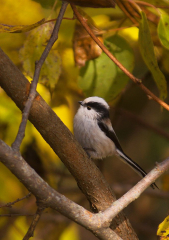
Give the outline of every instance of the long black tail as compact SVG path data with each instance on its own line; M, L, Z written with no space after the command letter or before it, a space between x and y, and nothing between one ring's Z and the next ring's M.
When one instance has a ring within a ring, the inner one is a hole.
M125 153L118 149L116 149L117 152L124 161L126 163L138 174L142 177L145 177L147 174L140 166L128 157ZM151 183L151 187L154 189L159 187L154 183L152 185Z

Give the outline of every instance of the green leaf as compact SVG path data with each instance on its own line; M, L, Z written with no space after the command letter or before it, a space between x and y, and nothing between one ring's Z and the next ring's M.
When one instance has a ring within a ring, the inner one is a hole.
M111 61L105 53L102 53L100 57L94 60L88 61L84 67L80 71L80 76L78 80L79 87L81 88L87 97L92 96L97 96L102 97L108 101L112 100L118 96L118 95L124 88L128 82L129 78ZM132 50L128 43L121 37L117 35L109 37L105 41L105 45L114 56L131 72L134 66L134 59Z
M154 52L154 48L149 28L148 22L146 16L146 15L142 10L141 15L142 17L140 21L139 40L139 45L141 54L144 61L151 72L158 88L160 92L160 97L161 99L165 99L167 96L167 85L165 77L161 71L160 70L158 66L157 60Z
M166 48L169 49L169 17L166 13L162 13L161 16L158 26L158 35L162 45Z
M23 47L20 51L20 53L21 59L23 63L23 67L26 74L32 78L34 73L35 67L35 62L40 59L42 53L50 37L53 30L53 23L49 23L41 26L37 29L32 30L29 34L25 42ZM41 83L48 87L51 91L54 89L58 81L61 71L61 60L58 51L52 48L42 67L40 75L39 83Z

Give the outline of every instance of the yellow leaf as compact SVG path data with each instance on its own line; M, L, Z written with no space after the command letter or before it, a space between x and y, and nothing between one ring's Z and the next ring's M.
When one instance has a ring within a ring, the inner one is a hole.
M30 0L19 0L15 1L11 0L1 0L0 3L1 14L0 15L0 22L5 24L12 25L18 25L22 24L23 25L32 24L43 18L44 13L42 8L40 4L34 1Z
M164 240L169 240L169 217L168 215L160 225L159 225L157 233L158 236L162 236Z
M29 25L33 24L37 22L45 17L44 11L40 4L34 1L30 0L19 0L15 1L11 0L0 0L0 7L1 11L0 18L0 23L2 23L10 26L11 25ZM3 50L15 64L19 65L20 64L19 53L18 49L22 46L24 42L26 37L25 33L14 33L9 35L9 32L1 32L0 43L0 45Z
M34 73L35 67L35 63L40 57L43 52L46 45L49 40L53 30L54 24L55 23L47 23L49 24L42 25L37 29L33 29L28 35L23 47L20 51L20 56L23 63L23 67L26 74L32 78ZM53 91L58 81L59 77L61 73L61 59L59 54L58 51L52 48L52 49L48 55L43 65L41 70L39 83L41 83L48 87L50 91Z

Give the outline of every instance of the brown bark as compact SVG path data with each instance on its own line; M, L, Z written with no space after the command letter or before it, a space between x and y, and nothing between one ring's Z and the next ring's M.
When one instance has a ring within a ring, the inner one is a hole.
M103 211L116 199L100 171L93 162L89 160L84 151L74 139L71 133L38 93L34 101L30 112L29 119L40 133L45 140L59 157L67 167L76 180L78 185L89 201L95 211ZM0 52L0 85L22 111L28 95L30 84L24 76L19 70L4 53L1 49ZM137 239L137 237L125 215L121 212L112 223L112 228L123 240L130 239Z

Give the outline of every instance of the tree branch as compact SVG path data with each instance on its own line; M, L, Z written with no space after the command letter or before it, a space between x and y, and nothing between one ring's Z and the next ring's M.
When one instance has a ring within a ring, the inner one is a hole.
M14 150L19 152L19 149L23 139L25 135L25 130L29 114L32 104L33 101L36 95L36 89L40 73L42 66L50 51L53 45L57 39L58 38L58 34L62 19L68 4L68 3L63 1L62 4L57 20L50 38L45 49L40 58L35 64L35 70L33 80L31 85L28 99L25 104L25 106L23 110L22 119L19 129L18 133L15 140L12 145L12 147Z
M39 201L42 202L40 213L45 207L50 207L58 211L69 218L93 232L97 236L101 239L108 239L108 235L111 240L120 239L109 227L113 218L129 204L140 196L140 194L162 174L169 169L169 158L159 164L145 177L135 186L119 199L116 201L108 208L105 211L94 214L91 213L72 201L63 196L53 189L25 162L23 158L1 140L0 141L0 160L25 186L28 190L32 192ZM38 218L36 215L31 226L29 233L33 232L34 227L39 219L40 215L39 213Z
M23 214L18 213L20 214L10 213L8 214L0 214L0 217L12 217L25 216L34 216L34 214L25 214L27 213Z
M163 199L168 199L169 201L169 192L168 192L161 190L155 191L154 189L150 188L148 188L148 190L147 188L145 192L144 190L144 194L148 195L149 197ZM129 191L132 187L132 185L130 184L112 184L112 188L116 194L121 195ZM61 190L62 193L65 192Z
M42 207L41 204L37 204L38 206L36 213L33 218L33 220L26 234L23 239L24 240L29 240L29 238L33 237L35 229L38 223L43 212L45 208L42 203Z
M133 14L128 11L128 8L126 8L126 3L120 0L116 0L116 2L118 6L129 19L130 19L133 24L137 24L138 23L137 19L134 19L136 18L132 15Z
M78 185L89 201L96 212L103 211L109 207L115 199L115 197L112 193L112 191L99 170L93 162L89 160L86 154L79 144L74 140L73 136L66 127L38 93L37 94L32 105L29 117L29 119L40 133L45 140L59 157L67 167L76 180ZM27 90L30 86L30 84L24 76L4 53L0 48L0 85L12 99L21 110L23 109L24 103L27 99ZM122 212L113 220L112 224L112 228L120 235L123 240L128 239L133 240L137 238L129 222Z
M20 155L19 153L14 152L12 148L7 145L0 139L0 161L20 180L28 190L34 194L34 195L42 204L41 213L44 207L50 207L54 209L81 225L87 228L101 239L105 240L109 237L110 240L121 240L121 238L113 231L109 228L110 222L102 223L102 228L100 228L100 219L95 218L95 214L93 214L85 209L79 205L70 200L53 189L32 169ZM30 238L27 237L31 237L32 234L41 214L34 215L35 216L29 230L24 239L25 240Z
M12 206L13 205L18 202L30 197L31 195L31 193L28 193L27 195L21 198L19 198L16 200L12 202L9 202L3 205L0 205L0 208L7 207L11 208Z
M131 189L119 199L113 203L110 207L100 214L101 215L110 220L111 219L115 217L118 213L119 212L127 206L133 201L137 199L146 188L152 183L160 176L166 171L169 169L169 158L167 158L167 159L160 163L151 171L139 182ZM153 190L156 191L160 191L158 190Z

